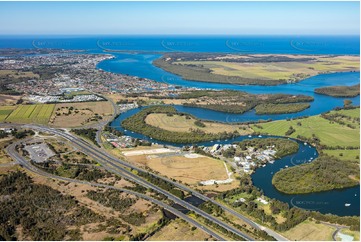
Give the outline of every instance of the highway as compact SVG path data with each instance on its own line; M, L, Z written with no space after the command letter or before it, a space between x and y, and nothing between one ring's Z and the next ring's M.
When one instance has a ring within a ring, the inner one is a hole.
M32 165L18 153L15 149L16 146L25 140L21 141L17 142L10 145L6 148L7 153L11 156L13 160L18 162L20 164L26 169L36 174L46 177L58 180L75 183L88 185L110 189L117 190L125 193L130 194L149 201L161 207L170 212L176 216L184 220L190 224L193 225L199 229L202 230L216 239L222 241L226 240L220 236L209 229L171 206L144 194L139 193L131 190L125 189L103 184L85 181L73 179L68 178L54 175L43 171L37 168Z
M247 223L255 229L263 230L278 240L283 241L288 240L272 230L259 225L251 220L228 207L214 200L209 198L198 192L186 186L173 181L169 179L152 173L113 157L104 151L85 141L61 130L35 125L23 125L23 127L55 134L60 136L68 140L80 148L85 153L93 157L109 171L117 173L141 185L152 189L165 195L170 199L190 210L195 212L200 215L247 240L253 240L253 239L229 225L208 214L194 206L180 199L167 191L165 191L143 179L123 167L125 167L139 171L149 173L156 177L164 180L185 191L186 191L203 200L211 202L221 207L221 208Z
M50 133L55 134L71 142L86 154L92 157L104 167L104 168L113 173L115 173L136 183L140 185L151 189L159 193L164 195L174 202L189 210L194 212L199 215L233 233L237 235L246 240L254 241L254 239L230 225L207 213L195 206L183 200L169 192L159 187L136 175L123 166L130 165L123 161L118 160L102 150L95 146L83 140L68 133L56 129L39 126L31 125L25 125L25 127L32 129ZM143 172L149 173L147 170ZM119 165L120 162L122 166ZM133 168L128 166L128 168Z
M254 239L230 225L207 213L195 206L183 200L169 192L160 188L155 185L136 175L124 168L115 163L112 159L117 161L117 159L104 152L100 149L88 143L83 140L68 133L63 131L63 130L34 125L23 125L22 127L34 130L51 133L59 136L71 142L75 146L76 146L82 151L86 154L92 157L100 163L104 168L113 173L115 173L136 183L140 185L151 189L167 197L174 202L189 210L218 225L228 231L243 238L243 239L253 241Z
M273 237L279 241L287 241L288 239L276 232L266 227L262 226L251 220L245 216L222 204L186 186L165 177L152 173L151 174L156 177L162 179L183 190L188 192L197 197L201 199L212 203L222 208L223 210L228 212L237 218L242 220L248 224L254 229L263 230L269 235ZM150 173L151 172L147 171L136 166L132 165L128 163L107 155L112 160L119 163L124 166L138 171ZM99 145L102 146L101 133L102 128L105 124L103 123L97 127L98 130L96 134L96 140ZM112 104L113 110L113 121L118 114L118 106L110 98L104 97L108 101Z

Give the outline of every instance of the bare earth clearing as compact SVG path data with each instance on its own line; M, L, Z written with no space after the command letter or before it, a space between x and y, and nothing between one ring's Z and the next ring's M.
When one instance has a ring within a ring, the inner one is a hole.
M97 122L101 122L107 120L109 120L112 116L112 106L110 102L82 102L80 103L64 103L56 104L54 111L49 123L57 127L75 127L92 124ZM102 119L95 118L101 115Z

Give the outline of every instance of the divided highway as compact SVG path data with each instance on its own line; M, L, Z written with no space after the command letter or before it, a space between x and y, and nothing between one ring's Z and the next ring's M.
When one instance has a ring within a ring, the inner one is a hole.
M106 169L111 172L119 175L147 188L149 188L159 193L164 195L174 202L189 210L194 212L199 215L233 233L237 235L246 240L253 241L254 239L230 225L207 213L195 206L183 200L169 192L161 188L134 174L130 171L124 167L132 168L134 166L129 166L129 164L125 162L113 157L99 148L92 145L81 139L61 130L45 127L33 125L25 125L24 127L31 129L50 133L55 134L71 142L86 154L94 158L98 162ZM121 167L119 163L122 165ZM144 171L148 173L150 172Z
M88 185L110 189L116 190L142 198L151 202L161 207L189 223L202 230L216 239L222 241L226 240L215 233L211 230L197 222L181 212L167 204L161 201L155 199L151 197L131 190L119 188L113 186L97 183L79 180L58 176L45 172L33 166L19 154L17 152L15 149L16 145L24 141L25 140L12 144L6 148L7 153L12 157L14 161L16 161L20 164L26 169L36 174L46 177L58 180L75 183Z
M247 240L254 240L252 238L233 227L227 224L215 217L192 205L187 202L160 188L127 170L130 169L151 174L156 177L166 181L175 186L194 195L195 196L205 201L208 201L220 207L234 216L244 221L254 228L254 229L263 230L278 240L283 241L288 240L272 230L259 225L251 220L228 207L186 186L171 180L162 176L157 175L114 157L101 149L81 139L70 134L63 130L34 125L21 125L26 128L55 134L68 140L81 149L85 153L97 160L104 168L114 173L116 173L143 186L154 190L166 196L176 203L190 210L215 223L229 231Z

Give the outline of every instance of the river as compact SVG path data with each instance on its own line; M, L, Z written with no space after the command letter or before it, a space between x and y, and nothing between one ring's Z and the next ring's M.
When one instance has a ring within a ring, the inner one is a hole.
M244 86L225 84L209 83L185 80L178 76L167 72L152 65L153 61L161 56L158 52L182 51L203 52L214 52L244 54L305 54L309 55L320 54L343 55L341 54L360 55L360 47L359 36L202 36L88 36L82 37L70 36L1 36L0 48L56 48L85 50L90 53L103 53L103 50L133 50L133 53L108 52L116 57L97 64L97 68L112 72L152 79L159 82L188 87L240 90L256 94L263 93L278 93L311 95L315 99L310 108L295 114L271 115L256 115L253 110L241 115L237 114L230 114L197 108L176 106L177 111L189 113L202 119L226 122L242 122L272 119L276 120L308 115L316 115L343 105L344 98L337 98L315 94L314 89L320 87L334 85L354 85L360 83L360 73L356 72L324 74L308 78L298 83L267 87L263 86ZM282 168L308 162L311 157L317 158L317 151L313 148L300 142L300 150L295 154L278 160L274 163L258 169L252 176L255 185L263 190L268 197L275 198L287 202L291 205L319 211L323 213L331 213L339 215L360 215L359 186L351 188L295 196L280 193L272 186L271 181L273 174ZM112 122L112 126L122 129L119 125L121 120L136 113L140 109L135 109L127 112L118 117ZM199 143L199 145L210 145L214 143L229 143L242 140L249 137L238 137L232 140ZM126 134L137 138L147 138L142 135L127 131ZM359 97L351 98L354 105L360 105ZM350 207L344 207L345 203L351 203Z
M319 211L323 213L330 213L345 216L359 215L360 211L359 202L360 186L344 189L340 189L331 191L314 193L301 195L288 195L276 190L272 184L272 178L274 174L282 168L289 167L309 162L318 157L318 151L313 147L297 140L300 148L297 153L275 161L273 164L268 164L264 167L259 167L253 175L252 173L252 178L254 185L263 190L264 194L271 198L275 198L281 201L286 202L291 206L295 206L311 210ZM127 135L135 138L144 139L154 143L179 147L186 145L194 145L194 143L190 144L177 144L156 140L138 133L127 130L120 126L121 122L125 119L135 114L146 107L139 107L141 108L132 109L119 115L116 119L111 122L111 126L123 132ZM251 139L247 136L240 136L235 138L226 140L218 140L196 143L198 145L211 146L216 143L221 144L227 144L235 142L239 142L246 139ZM214 116L214 111L200 108L192 108L194 113L201 113L209 120L219 121L219 117L216 115ZM175 106L178 111L184 111L181 106ZM262 136L262 138L273 137L278 137L276 136ZM351 203L349 207L345 207L345 203ZM218 117L218 119L212 119L213 117Z

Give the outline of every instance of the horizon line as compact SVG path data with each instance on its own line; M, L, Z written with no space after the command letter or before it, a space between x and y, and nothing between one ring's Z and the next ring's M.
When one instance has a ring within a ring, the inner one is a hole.
M122 34L95 34L97 33L91 34L23 34L19 33L17 34L0 34L0 37L5 36L3 37L10 36L21 36L25 37L38 36L349 36L360 37L360 33L358 34L304 34L225 34L172 34L148 34L136 33L132 34L128 33Z

